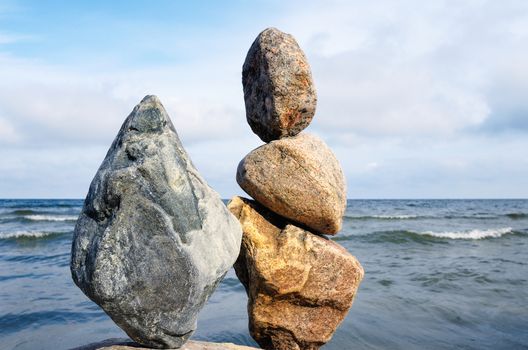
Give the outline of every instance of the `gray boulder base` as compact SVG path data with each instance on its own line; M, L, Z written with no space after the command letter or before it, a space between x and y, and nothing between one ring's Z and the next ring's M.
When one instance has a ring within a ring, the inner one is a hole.
M252 130L265 142L296 135L309 125L315 113L317 99L309 64L303 52L292 35L284 33L275 28L268 28L259 34L248 51L243 67L242 78L247 120Z
M74 282L88 297L102 307L109 316L135 341L147 347L162 348L180 348L196 329L197 315L211 294L238 256L242 233L238 222L227 209L216 192L209 187L197 171L186 153L164 108L156 96L146 96L125 121L92 182L74 232L71 260L71 271Z

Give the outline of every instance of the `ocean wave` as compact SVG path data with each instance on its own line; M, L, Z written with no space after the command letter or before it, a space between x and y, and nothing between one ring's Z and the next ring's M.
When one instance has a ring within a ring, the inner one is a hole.
M9 214L18 215L30 215L37 214L40 212L28 209L17 209L19 210L14 210L9 213Z
M504 215L512 219L521 219L528 218L528 213L509 213Z
M76 221L78 217L77 215L27 215L23 218L33 221Z
M16 231L12 232L0 232L0 239L34 239L45 238L57 235L64 234L64 232L60 232L34 231Z
M345 218L351 220L415 220L432 219L436 220L449 219L449 220L456 219L484 220L490 220L499 218L502 216L490 214L460 215L452 214L446 215L437 215L439 216L431 215L367 215L363 216L345 215ZM512 219L521 219L528 218L528 214L524 213L511 213L503 215Z
M427 218L425 217L421 217L417 215L369 215L365 216L345 216L346 218L356 220L406 220L410 219Z
M492 239L501 237L508 234L515 235L524 235L528 234L528 230L514 230L509 226L504 228L490 229L477 229L461 231L449 231L441 232L427 231L421 232L405 230L393 230L385 231L365 232L361 234L343 235L330 238L335 241L341 241L360 240L372 243L383 243L406 244L410 243L429 244L441 243L446 244L448 240L471 240Z
M488 229L476 229L464 231L457 231L451 232L447 231L443 232L426 231L418 234L439 238L456 239L477 240L489 238L497 238L514 232L511 227L504 227L506 228Z
M482 220L489 220L496 219L499 217L495 215L489 215L477 214L475 215L447 215L439 218L446 219L463 219Z

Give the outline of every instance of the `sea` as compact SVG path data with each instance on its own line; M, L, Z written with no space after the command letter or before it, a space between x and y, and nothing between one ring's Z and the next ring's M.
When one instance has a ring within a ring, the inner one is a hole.
M342 231L332 238L358 258L366 271L352 308L325 349L528 349L528 200L349 200ZM72 234L77 217L82 207L82 200L0 200L0 349L68 349L110 338L127 337L97 305L90 301L72 282L69 267ZM245 290L230 270L201 313L194 339L250 345L256 345L248 333Z

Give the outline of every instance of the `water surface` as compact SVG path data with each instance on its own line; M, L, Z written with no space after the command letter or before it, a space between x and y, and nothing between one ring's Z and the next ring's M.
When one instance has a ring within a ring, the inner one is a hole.
M348 202L343 230L333 239L357 257L365 269L365 276L351 311L325 349L528 349L528 200L353 200ZM99 307L86 298L71 280L69 269L70 248L73 228L83 202L79 200L0 200L0 336L2 349L65 349L109 338L126 336ZM231 270L202 312L194 338L255 345L247 331L246 294Z

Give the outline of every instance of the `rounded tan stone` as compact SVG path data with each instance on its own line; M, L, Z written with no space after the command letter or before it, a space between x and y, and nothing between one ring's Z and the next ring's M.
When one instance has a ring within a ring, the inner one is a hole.
M333 334L350 309L364 273L363 269L357 259L335 242L290 224L286 220L253 201L235 196L227 206L242 224L243 236L240 254L234 266L237 275L246 289L248 296L249 327L251 335L263 349L286 350L298 350L317 349L330 340Z
M275 28L268 28L259 34L249 50L243 66L242 79L247 120L254 133L266 142L288 136L293 136L297 134L309 125L315 113L317 99L309 64L305 55L294 38L289 34L284 33Z
M273 141L252 151L239 163L236 178L238 183L244 191L257 201L276 213L307 227L319 233L330 234L335 234L341 229L343 216L346 206L346 187L344 175L337 159L327 145L319 137L304 133L296 136Z

